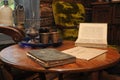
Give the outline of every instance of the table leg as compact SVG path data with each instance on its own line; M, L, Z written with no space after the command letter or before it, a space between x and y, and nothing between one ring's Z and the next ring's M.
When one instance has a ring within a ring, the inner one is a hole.
M90 77L91 80L102 80L102 71L97 71L95 72L91 72Z
M98 72L98 76L99 80L103 80L103 70L101 70Z
M98 72L92 72L91 75L91 80L99 80L98 76L99 78L99 76Z
M59 73L58 76L58 80L63 80L63 73Z
M46 80L46 78L45 73L40 72L42 73L40 73L39 71L39 74L40 80Z

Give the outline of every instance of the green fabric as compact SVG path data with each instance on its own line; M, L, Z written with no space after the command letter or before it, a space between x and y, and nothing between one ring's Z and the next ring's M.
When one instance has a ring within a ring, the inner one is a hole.
M53 13L56 26L57 25L61 25L59 26L63 27L64 30L60 31L64 39L75 40L77 38L78 34L78 28L74 28L77 27L79 24L80 23L85 21L85 11L84 7L81 3L69 2L62 1L58 0L59 1L55 1L52 3ZM64 29L66 26L66 28L73 27L73 29Z
M54 17L55 21L55 23L60 25L70 27L68 26L73 26L77 25L81 22L84 22L85 18L85 13L84 6L82 4L78 3L67 2L61 1L55 1L55 3L54 1L52 5Z
M78 35L78 29L77 28L75 29L68 29L58 30L61 35L60 35L63 39L67 40L71 40L75 41L77 39Z

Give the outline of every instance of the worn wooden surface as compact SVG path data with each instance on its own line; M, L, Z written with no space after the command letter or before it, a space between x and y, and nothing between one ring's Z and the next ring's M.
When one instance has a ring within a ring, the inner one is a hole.
M1 60L15 67L20 69L32 71L43 72L81 72L96 71L101 70L113 65L119 61L120 59L120 55L117 50L111 48L107 48L108 52L93 59L88 61L86 60L78 59L77 58L76 63L68 64L61 66L59 66L47 69L44 68L37 63L32 60L28 57L27 56L27 51L28 51L32 48L22 48L18 45L17 44L12 46L11 46L4 49L0 52L0 54ZM74 47L74 42L70 41L64 41L62 45L63 46L57 47L56 48L56 49L61 50L63 50Z

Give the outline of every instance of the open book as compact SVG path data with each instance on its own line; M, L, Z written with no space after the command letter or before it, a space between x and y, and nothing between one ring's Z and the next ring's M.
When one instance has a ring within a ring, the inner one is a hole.
M80 23L79 28L78 37L76 41L75 40L75 45L78 46L91 47L95 47L106 48L107 46L107 23Z

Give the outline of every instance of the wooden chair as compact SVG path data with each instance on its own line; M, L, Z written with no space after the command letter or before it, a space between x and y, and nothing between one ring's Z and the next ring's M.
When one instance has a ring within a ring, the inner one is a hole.
M15 27L7 26L0 26L0 33L6 34L7 35L11 37L12 37L12 39L16 42L20 42L25 36L24 32L21 30Z
M1 61L0 64L0 80L10 80L9 77L4 76L7 74L5 72L9 73L9 74L12 78L12 80L23 80L28 77L33 76L31 75L36 74L34 72L30 72L21 70L11 67L10 66L6 64ZM7 26L0 26L0 33L2 33L11 37L14 41L16 43L17 43L24 39L25 35L23 31L15 27ZM2 49L10 45L12 44L7 44L4 45L4 42L3 45L0 46L1 48ZM13 44L14 44L13 42L12 45Z

